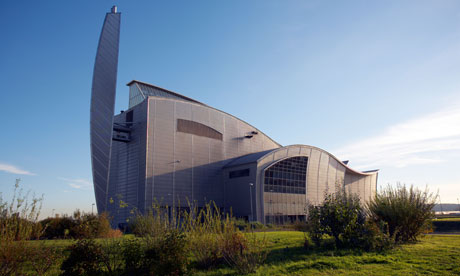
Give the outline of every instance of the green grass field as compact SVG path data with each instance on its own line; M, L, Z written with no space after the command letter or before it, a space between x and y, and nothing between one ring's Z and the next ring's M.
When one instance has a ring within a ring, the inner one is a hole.
M434 219L434 221L460 221L460 217L452 217L442 218L443 217Z
M349 250L327 251L308 251L303 248L303 233L291 231L292 232L272 232L266 233L267 237L272 243L269 256L266 262L254 275L382 275L460 275L460 236L452 235L426 235L420 243L401 246L384 254L355 252ZM214 271L198 272L195 275L237 275L227 268L222 268Z
M258 269L254 275L268 275L272 276L279 275L460 275L460 235L427 235L422 238L421 242L402 246L385 253L366 253L350 250L307 250L303 248L304 233L295 231L257 233L257 235L265 235L270 242L269 249L270 253L264 265ZM223 265L211 271L194 270L192 275L239 275L233 270ZM45 241L44 245L64 248L73 242L70 240L58 240L54 241ZM57 267L53 271L56 275L59 271Z

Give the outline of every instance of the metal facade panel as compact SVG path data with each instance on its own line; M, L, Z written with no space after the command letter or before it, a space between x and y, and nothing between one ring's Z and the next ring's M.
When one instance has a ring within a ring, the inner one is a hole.
M173 173L175 165L174 152L175 142L174 138L176 130L174 111L174 102L166 100L158 99L155 102L155 119L153 135L153 150L148 154L153 154L154 165L154 189L153 200L159 201L163 204L167 204L171 207L175 199L174 188L174 178Z
M318 204L320 198L318 186L318 175L320 163L320 158L321 154L320 150L312 149L310 159L309 157L307 176L307 198L310 204Z
M328 181L329 160L329 156L326 152L322 152L320 157L320 161L318 173L318 202L322 202L326 193L329 192Z
M143 212L144 206L145 174L145 156L146 152L145 148L146 138L146 103L137 106L132 110L134 119L131 134L131 141L126 143L122 142L114 141L112 146L111 159L111 166L108 191L108 195L109 203L107 209L114 218L114 221L125 222L128 217L132 215L130 210L137 209ZM115 116L114 121L121 125L125 124L127 112Z
M238 135L238 120L230 116L225 116L224 114L224 123L225 127L224 132L224 150L226 158L229 159L234 158L240 156L238 149L238 143L239 139L241 139Z
M283 148L285 149L281 149L274 152L274 159L276 160L281 159L287 157L287 149Z
M336 191L337 181L336 176L337 178L337 168L338 162L333 158L329 158L329 162L328 177L328 193L335 193Z
M99 41L94 68L92 86L90 114L90 138L91 156L93 176L93 183L96 197L96 201L98 212L102 212L106 210L108 201L107 197L110 168L110 154L111 150L113 121L117 72L119 43L120 23L120 13L107 13L104 22Z
M256 186L255 188L256 181L257 167L255 163L253 163L224 169L223 172L225 198L225 206L226 210L232 210L233 214L237 216L245 216L250 217L251 215L250 196L252 192L252 199L254 216L256 216ZM250 170L249 176L239 177L233 178L229 178L229 173L232 171L241 170L248 169ZM254 185L250 187L249 183L253 183ZM252 190L250 193L250 188Z

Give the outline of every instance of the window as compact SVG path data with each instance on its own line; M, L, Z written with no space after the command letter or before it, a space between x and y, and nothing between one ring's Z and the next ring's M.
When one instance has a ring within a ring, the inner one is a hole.
M126 113L126 122L128 123L132 123L133 121L133 112L132 110Z
M286 159L278 162L266 169L264 173L264 192L281 193L306 194L306 173L307 169L308 157L300 156ZM297 188L290 188L295 187Z
M188 120L181 119L177 119L177 131L180 132L187 133L199 136L206 137L222 141L223 137L222 133L221 133L214 129L210 127L200 123Z
M251 169L242 169L244 170L240 170L230 171L229 174L229 178L233 178L244 177L249 176L250 170Z

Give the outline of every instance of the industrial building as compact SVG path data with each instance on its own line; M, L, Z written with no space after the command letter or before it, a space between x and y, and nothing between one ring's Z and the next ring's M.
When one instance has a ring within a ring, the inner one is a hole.
M114 108L120 26L120 16L115 7L106 16L100 38L95 63L92 88L90 130L93 179L98 212L108 211L114 218L115 223L125 222L132 214L133 208L145 213L156 201L170 208L187 208L191 201L201 206L212 200L224 211L231 211L236 216L267 223L281 223L305 218L306 203L319 204L326 193L333 193L339 189L345 189L358 195L363 202L370 200L376 191L378 171L360 172L352 169L331 154L321 149L306 145L282 146L255 127L234 116L172 91L136 80L129 82L129 105L127 110L114 116ZM120 207L119 202L123 202L124 207Z

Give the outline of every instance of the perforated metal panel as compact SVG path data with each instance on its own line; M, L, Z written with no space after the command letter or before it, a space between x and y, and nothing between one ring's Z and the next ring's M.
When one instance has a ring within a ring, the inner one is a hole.
M108 186L110 167L110 159L112 140L113 121L117 72L120 25L120 13L107 13L104 22L99 42L95 61L92 86L90 117L90 140L93 181L98 211L101 212L105 211L107 207L107 200Z

